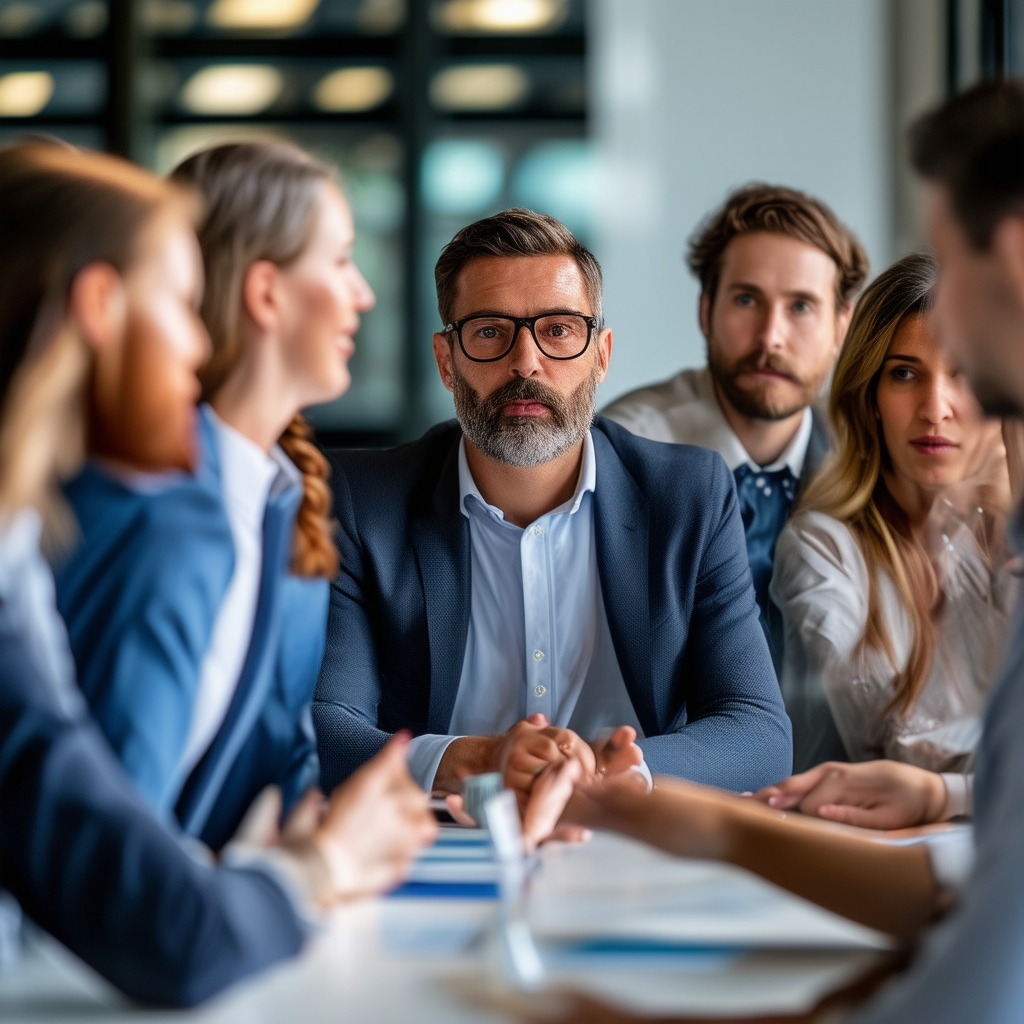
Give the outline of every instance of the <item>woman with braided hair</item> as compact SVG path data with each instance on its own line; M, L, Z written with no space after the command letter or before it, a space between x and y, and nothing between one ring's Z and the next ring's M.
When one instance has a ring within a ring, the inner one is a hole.
M212 353L199 372L203 392L198 431L199 467L192 475L113 472L94 461L65 489L82 529L83 542L57 573L58 601L68 626L82 687L105 733L146 800L216 850L232 835L253 798L269 784L280 787L286 812L319 778L310 706L324 645L330 582L338 567L332 538L326 464L299 409L339 397L351 382L347 365L361 313L373 307L374 295L352 259L354 232L350 211L327 166L283 141L221 145L194 155L172 173L172 181L199 194L204 211L198 231L207 281L200 311L212 341Z
M420 846L431 841L437 830L424 795L405 769L406 742L398 740L333 793L322 815L315 794L299 803L275 843L274 827L256 828L269 807L262 801L215 865L185 844L173 822L159 820L120 769L82 699L64 626L56 612L52 574L43 556L74 542L74 524L57 484L78 469L85 453L108 474L111 494L136 472L154 484L166 472L165 513L183 518L179 550L166 529L164 550L144 561L133 533L155 538L160 517L138 518L120 541L142 574L195 557L196 542L188 527L203 530L218 506L190 475L196 459L196 370L208 352L206 332L197 312L203 276L193 225L196 204L186 191L120 159L41 140L0 147L0 219L4 242L0 258L0 884L35 922L133 999L164 1005L193 1005L299 951L315 924L317 910L353 896L393 888ZM166 653L175 651L166 631L176 622L165 606L136 586L151 629L164 632ZM150 683L135 633L134 683L141 690ZM97 527L89 522L83 531L87 544ZM134 511L125 500L118 524ZM180 585L187 573L167 577Z

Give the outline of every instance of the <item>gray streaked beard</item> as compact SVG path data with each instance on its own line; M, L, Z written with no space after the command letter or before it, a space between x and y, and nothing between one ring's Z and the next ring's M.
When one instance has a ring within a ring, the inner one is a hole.
M453 402L464 434L485 456L503 464L520 467L537 466L555 459L582 441L593 420L596 408L597 372L595 363L595 371L566 398L532 378L515 378L482 399L453 365ZM508 403L519 400L542 402L550 411L550 417L505 416L503 410Z

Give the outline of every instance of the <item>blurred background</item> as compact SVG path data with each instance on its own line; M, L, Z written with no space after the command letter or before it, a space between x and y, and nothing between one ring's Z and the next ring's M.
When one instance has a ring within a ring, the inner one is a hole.
M560 217L599 256L606 274L606 316L617 343L601 402L705 359L696 321L697 288L682 263L686 240L705 214L744 181L764 180L803 188L826 200L863 239L875 271L922 241L915 183L905 164L904 128L921 110L986 76L1024 72L1024 0L0 0L0 142L41 132L84 146L112 150L164 173L196 148L226 139L282 134L339 165L359 230L357 258L379 297L357 340L352 390L340 400L311 412L327 444L386 444L408 439L453 411L434 368L430 340L438 325L431 269L441 247L461 225L505 207L519 204Z

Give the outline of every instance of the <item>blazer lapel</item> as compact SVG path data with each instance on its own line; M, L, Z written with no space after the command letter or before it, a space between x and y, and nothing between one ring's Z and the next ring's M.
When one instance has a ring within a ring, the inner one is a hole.
M468 522L459 509L458 444L459 434L444 462L438 482L422 515L413 523L413 544L423 587L430 656L430 687L427 732L441 734L447 733L461 676L469 623L471 595L471 566Z
M653 662L649 592L649 513L647 501L605 434L596 425L592 432L597 466L597 478L594 499L595 533L599 574L608 622L621 672L645 735L655 735L659 730L653 690Z
M280 627L280 580L286 572L291 551L296 510L301 498L301 486L293 486L268 500L264 521L264 545L260 587L252 637L239 682L223 723L210 747L188 780L178 803L177 813L184 832L194 836L201 836L233 763L263 708L274 679Z

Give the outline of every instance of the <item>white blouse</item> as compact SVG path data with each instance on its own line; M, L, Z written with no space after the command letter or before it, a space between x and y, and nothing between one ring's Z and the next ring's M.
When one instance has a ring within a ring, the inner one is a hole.
M973 531L961 519L946 519L935 535L942 538L935 563L945 598L938 614L936 646L930 676L914 705L904 714L886 710L892 698L897 671L884 651L862 644L868 617L868 572L859 544L846 524L815 511L795 515L779 537L770 593L783 615L785 635L781 686L794 726L795 761L801 768L828 758L832 720L848 756L855 761L886 757L932 770L961 772L969 769L981 731L981 715L989 686L1004 650L1009 615L1018 591L1018 581L1008 570L1006 557L998 557L990 569ZM905 667L912 643L909 619L891 577L882 571L878 581L881 610L898 667Z
M235 562L232 576L214 622L209 646L203 659L188 733L178 767L179 777L186 778L204 755L224 721L240 680L251 643L261 586L263 547L263 521L268 498L277 480L284 486L301 480L301 474L277 445L268 456L257 444L213 414L213 419L220 458L222 494L234 546Z

